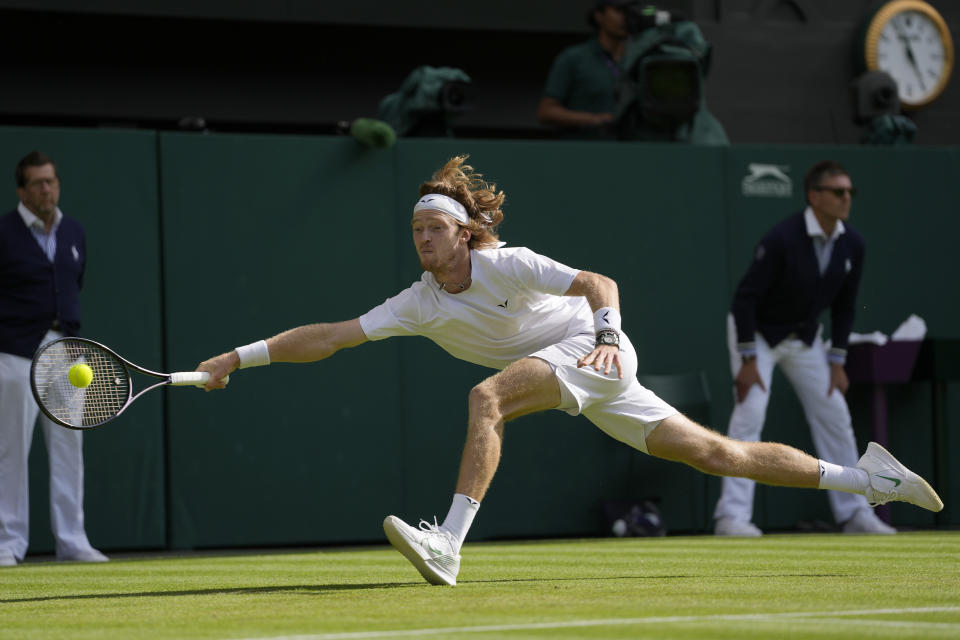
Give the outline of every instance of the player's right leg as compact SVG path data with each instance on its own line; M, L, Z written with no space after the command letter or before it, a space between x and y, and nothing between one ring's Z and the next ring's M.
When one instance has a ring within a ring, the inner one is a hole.
M467 440L464 447L457 485L457 492L471 497L478 501L483 499L499 463L503 426L505 422L528 414L558 407L561 398L559 384L553 369L547 362L538 358L525 358L512 364L500 372L477 385L470 391Z
M559 384L551 366L540 358L524 358L480 383L470 391L468 428L454 500L447 518L441 526L422 521L419 527L414 527L391 515L384 520L384 530L391 544L411 562L429 583L455 586L460 564L459 550L474 515L489 486L500 460L504 422L518 417L558 406L561 398Z

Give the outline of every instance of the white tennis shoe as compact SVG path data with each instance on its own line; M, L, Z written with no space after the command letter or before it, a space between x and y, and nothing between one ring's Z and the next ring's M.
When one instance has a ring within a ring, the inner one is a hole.
M0 567L10 567L17 566L17 561L12 551L6 549L0 548Z
M922 478L905 467L880 445L870 441L865 452L856 466L868 473L869 483L865 496L872 507L894 501L904 501L937 513L943 509L943 503L932 487Z
M720 536L747 537L759 537L763 535L762 531L751 522L746 522L740 521L727 517L722 517L717 519L715 526L715 535Z
M857 510L849 520L843 524L842 529L843 533L848 534L884 534L888 535L897 533L896 529L879 519L872 509L865 507Z
M70 562L99 563L108 562L109 558L97 549L91 547L83 550L67 554L57 555L57 560Z
M417 568L420 573L430 584L455 586L461 557L456 551L456 545L451 534L440 530L435 519L434 524L421 520L418 528L412 527L393 515L385 517L383 528L390 543Z

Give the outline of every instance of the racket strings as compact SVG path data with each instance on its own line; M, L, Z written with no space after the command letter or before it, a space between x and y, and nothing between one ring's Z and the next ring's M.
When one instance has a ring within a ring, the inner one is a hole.
M34 378L41 403L54 417L74 427L87 427L99 425L117 415L125 406L130 392L129 375L125 366L111 354L85 342L64 340L51 345L37 358L34 370ZM93 374L91 383L86 388L77 388L69 380L69 369L77 364L85 364L91 368Z

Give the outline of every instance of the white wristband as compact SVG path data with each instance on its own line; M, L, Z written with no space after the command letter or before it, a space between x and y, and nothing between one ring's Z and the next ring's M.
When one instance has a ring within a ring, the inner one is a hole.
M595 331L598 332L605 329L612 329L621 333L621 318L620 314L616 309L609 307L604 307L597 310L594 315L595 325Z
M261 340L235 349L239 357L240 362L239 369L242 369L251 367L269 365L270 361L269 349L265 340Z

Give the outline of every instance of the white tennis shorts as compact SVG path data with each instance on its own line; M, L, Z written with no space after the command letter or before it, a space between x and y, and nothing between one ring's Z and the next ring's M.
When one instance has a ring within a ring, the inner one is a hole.
M589 367L577 368L577 360L592 351L595 345L595 335L586 333L570 337L530 355L550 363L557 377L561 393L561 404L556 408L572 415L582 414L608 435L647 454L646 437L663 420L679 412L648 389L642 386L637 379L637 355L626 334L621 333L620 358L623 369L623 379L619 379L614 368L608 376Z

